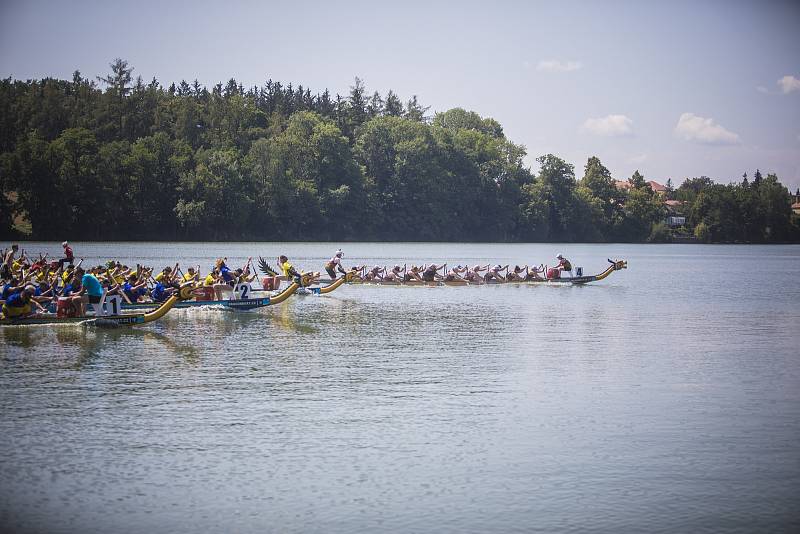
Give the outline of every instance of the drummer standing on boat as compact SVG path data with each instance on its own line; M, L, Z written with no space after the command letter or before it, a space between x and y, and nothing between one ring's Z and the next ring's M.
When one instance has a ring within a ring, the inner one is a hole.
M62 243L64 255L58 262L60 269L65 264L74 264L74 254L72 249L67 240Z
M336 271L346 275L346 272L341 265L341 261L343 257L343 253L340 248L331 259L326 263L325 268L326 272L330 275L331 280L335 280L337 278Z

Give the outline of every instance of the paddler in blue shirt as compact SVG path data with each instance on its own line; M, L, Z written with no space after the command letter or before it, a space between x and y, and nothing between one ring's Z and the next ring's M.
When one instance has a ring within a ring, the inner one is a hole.
M5 302L2 307L2 313L5 318L20 318L29 316L33 314L32 306L36 306L40 311L44 312L44 308L32 298L35 291L34 286L27 286L20 291L10 296Z
M165 301L174 293L175 289L173 288L168 288L161 283L162 282L157 282L155 286L151 291L151 296L154 302L161 302Z
M87 303L89 304L96 305L100 303L104 294L104 290L99 280L92 274L86 272L79 266L76 270L76 278L80 278L82 288L79 293L83 297L81 301L81 316L85 316ZM95 311L98 311L95 306Z
M139 301L140 297L144 296L146 292L146 282L136 283L139 282L135 273L131 273L122 288L125 296L130 303L135 303Z

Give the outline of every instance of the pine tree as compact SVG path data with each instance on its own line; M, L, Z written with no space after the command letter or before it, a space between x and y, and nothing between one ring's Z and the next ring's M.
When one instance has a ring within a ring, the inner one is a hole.
M401 117L404 113L404 108L402 103L395 93L390 89L386 98L384 110L384 115L388 116Z

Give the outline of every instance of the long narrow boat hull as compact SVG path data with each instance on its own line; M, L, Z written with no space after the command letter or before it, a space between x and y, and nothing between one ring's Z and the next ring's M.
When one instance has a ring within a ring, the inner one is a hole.
M73 317L39 316L16 318L5 318L0 321L0 325L16 326L31 325L47 325L78 324L85 323L106 326L128 326L144 324L147 322L143 313L137 314L130 314L110 315L97 317L93 316L85 317Z
M271 304L270 297L255 298L234 300L233 299L202 301L186 301L176 304L174 308L181 309L204 307L223 307L238 310L250 310L268 306ZM123 304L122 308L126 310L143 310L152 309L157 306L157 303L138 303L134 304Z
M297 283L292 283L285 289L279 293L255 298L214 300L207 301L187 300L175 304L175 307L180 309L203 307L223 307L235 310L251 310L269 306L282 302L297 291L300 287ZM157 304L153 303L137 303L135 304L122 304L123 309L140 310L151 309ZM321 288L314 288L318 290Z

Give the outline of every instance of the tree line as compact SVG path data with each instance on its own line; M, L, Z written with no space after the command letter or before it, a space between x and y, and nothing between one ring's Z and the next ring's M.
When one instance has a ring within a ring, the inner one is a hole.
M535 173L523 163L526 148L507 139L499 122L459 108L431 115L415 96L404 102L393 92L370 94L358 78L345 96L272 81L247 89L235 80L208 88L195 81L164 86L155 79L146 84L124 60L117 59L108 75L91 81L75 71L72 80L0 80L0 235L12 237L23 220L31 238L106 240L338 240L529 241L666 241L674 234L664 226L664 197L653 192L639 171L628 179L629 188L621 188L596 156L589 159L579 180L573 165L549 153L537 159L540 169ZM800 233L791 213L791 195L773 174L762 178L723 186L703 177L690 179L668 195L683 202L690 230L702 241L796 242Z

